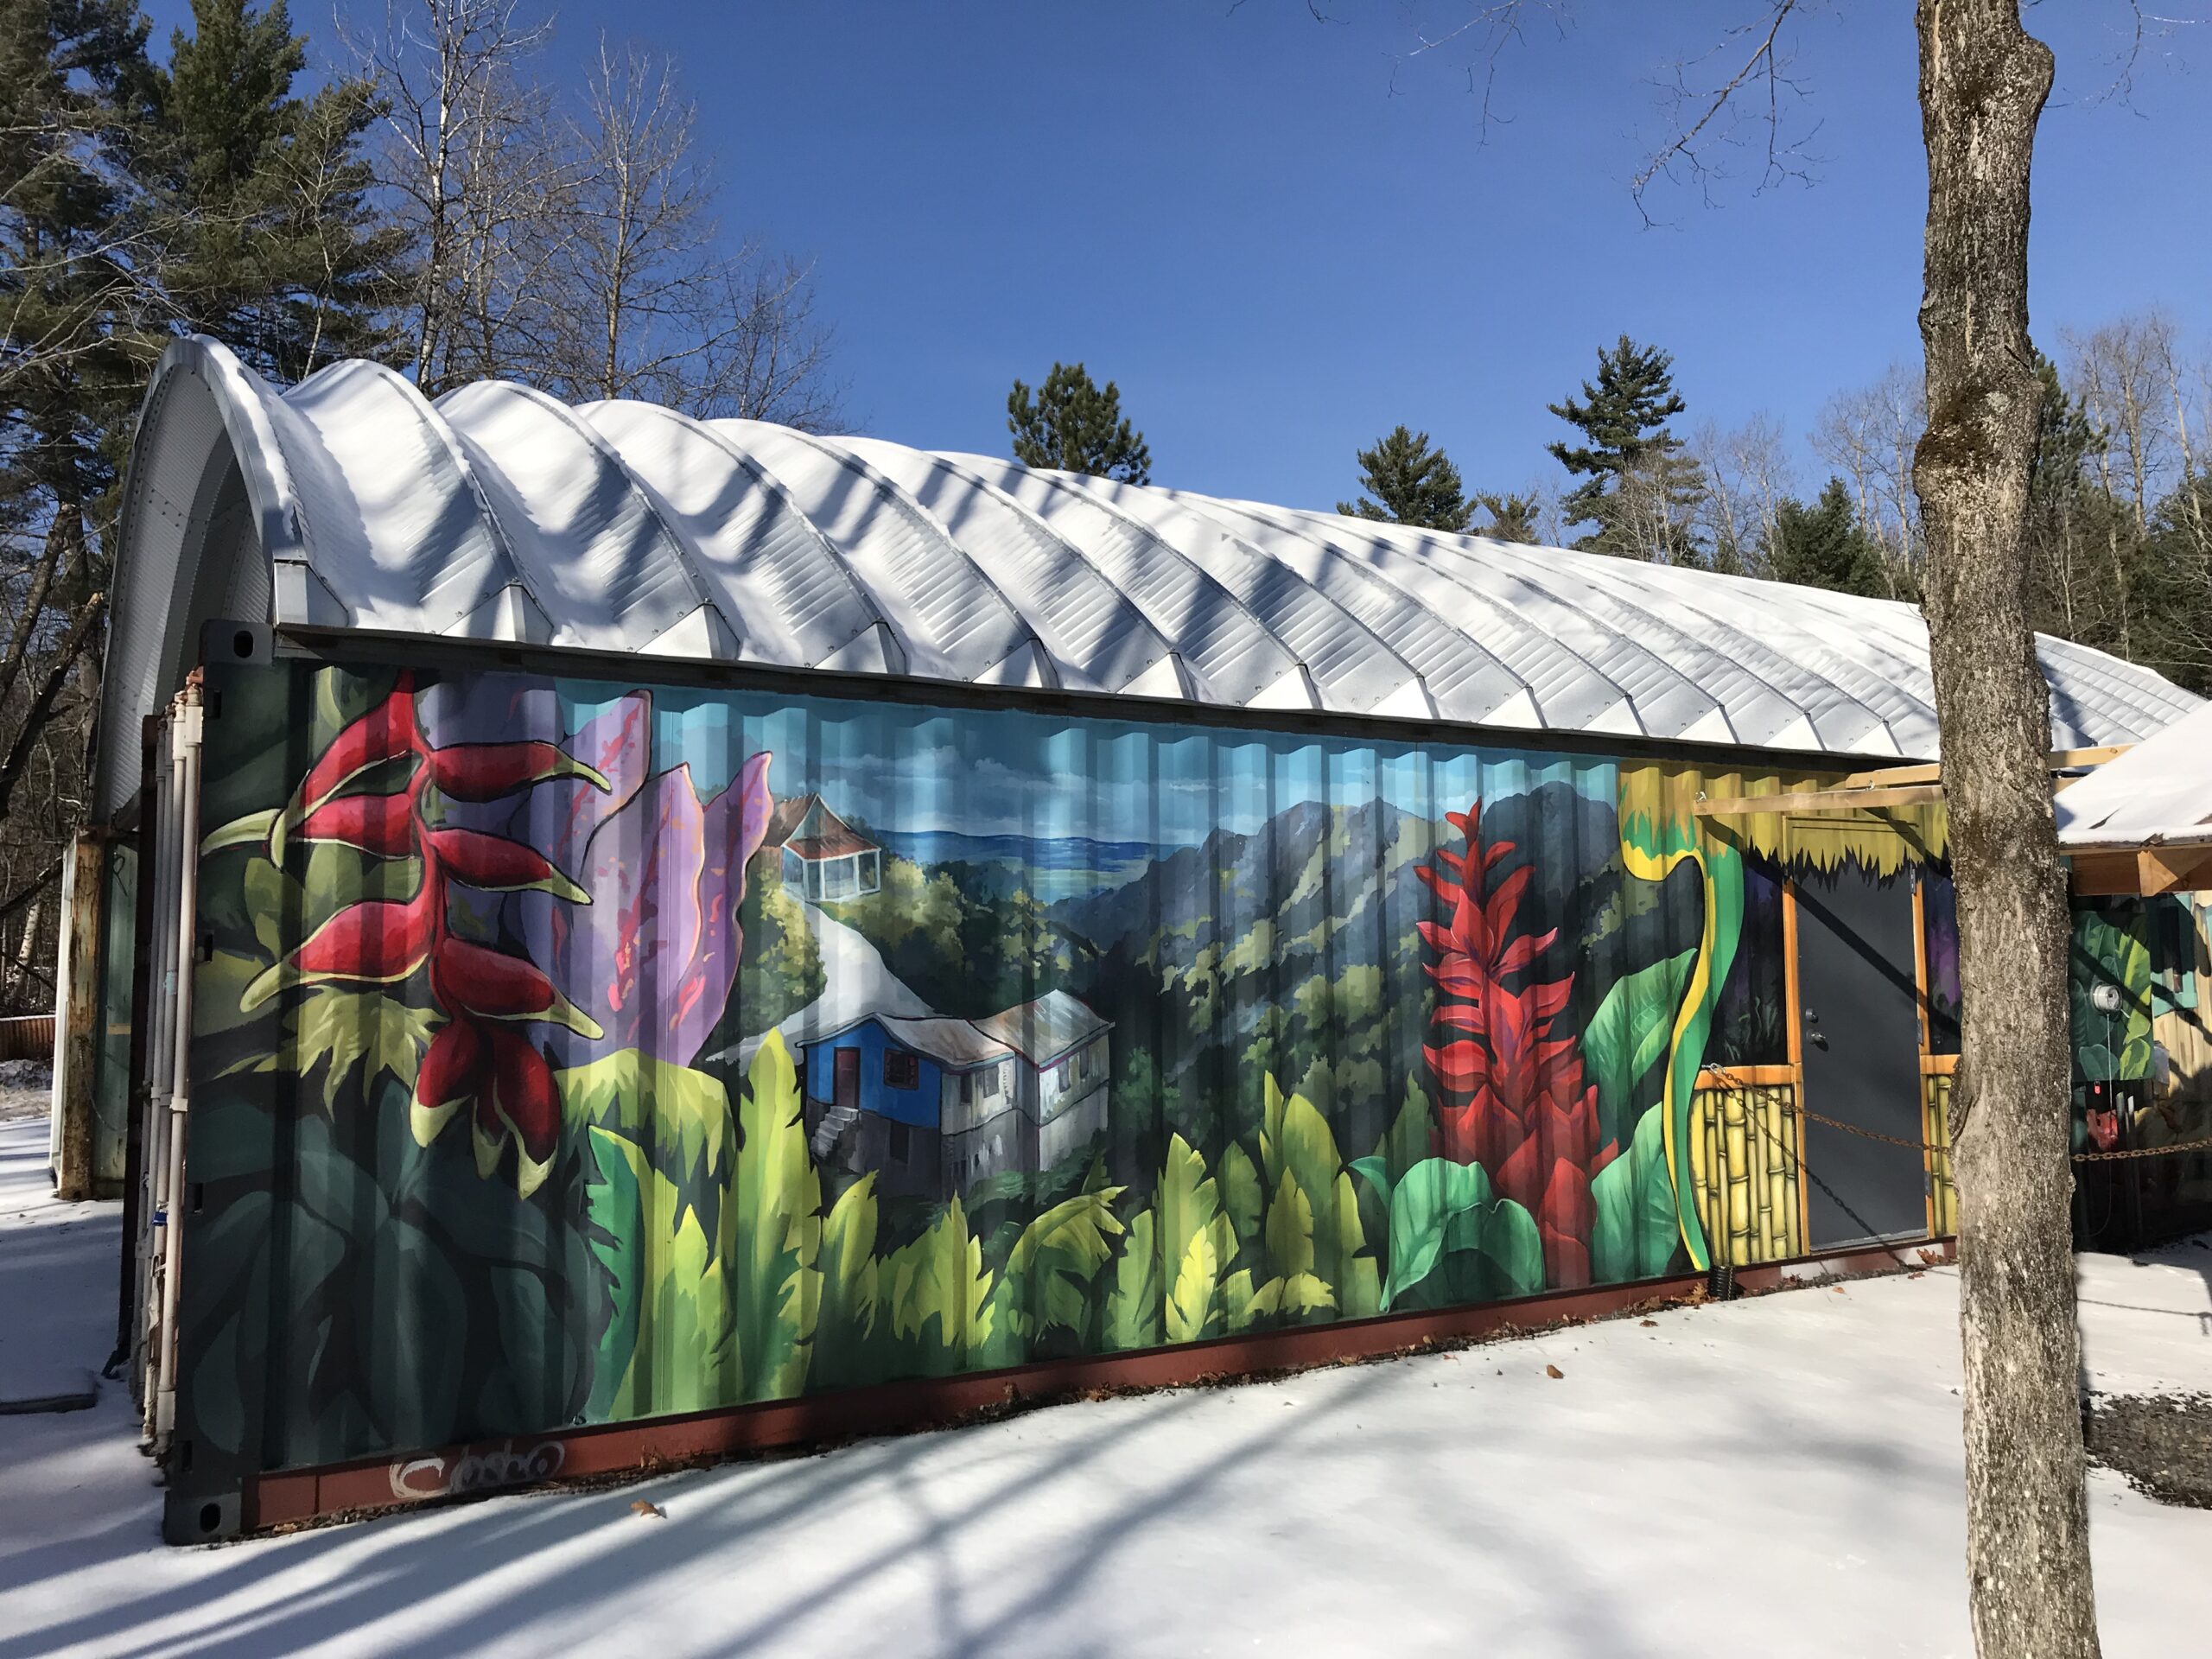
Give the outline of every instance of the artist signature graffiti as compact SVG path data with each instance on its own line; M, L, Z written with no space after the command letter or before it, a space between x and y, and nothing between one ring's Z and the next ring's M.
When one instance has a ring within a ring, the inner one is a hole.
M394 1497L413 1501L531 1484L551 1478L559 1473L564 1460L564 1446L557 1441L507 1442L451 1457L442 1455L393 1461L388 1471Z

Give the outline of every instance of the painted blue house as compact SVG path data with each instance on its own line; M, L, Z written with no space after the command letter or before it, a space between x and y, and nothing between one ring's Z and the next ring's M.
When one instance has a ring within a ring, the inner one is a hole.
M886 1196L951 1194L1007 1169L1033 1171L1048 1166L1103 1128L1109 1023L1066 993L1057 992L982 1020L870 1013L805 1044L801 1058L808 1133L816 1157L853 1173L874 1169Z

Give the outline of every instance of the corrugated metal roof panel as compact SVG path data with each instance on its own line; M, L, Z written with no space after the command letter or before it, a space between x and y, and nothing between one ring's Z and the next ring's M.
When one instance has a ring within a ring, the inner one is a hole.
M751 421L701 422L641 404L565 404L501 382L461 388L430 405L389 370L346 362L280 392L212 340L175 344L158 367L133 455L104 720L123 731L169 691L200 620L187 613L195 592L264 598L273 620L1116 692L1130 696L1585 734L1634 734L1808 753L1936 755L1936 734L1924 626L1909 606L1024 467L991 456L926 454L875 439L826 440ZM2201 705L2151 671L2066 641L2040 641L2059 747L2136 741ZM98 806L111 813L137 785L135 761L101 760ZM242 498L210 517L208 477L235 461ZM202 557L255 562L197 586Z

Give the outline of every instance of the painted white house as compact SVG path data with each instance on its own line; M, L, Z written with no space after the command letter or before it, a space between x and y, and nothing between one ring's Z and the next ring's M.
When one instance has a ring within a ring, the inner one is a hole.
M833 902L869 896L880 890L881 849L831 810L817 794L810 793L778 803L764 839L765 847L781 849L783 883L811 902Z
M1105 1128L1110 1023L1066 991L1054 990L1043 997L972 1022L979 1033L1014 1051L1012 1096L1007 1106L1035 1126L1036 1147L1033 1168L1046 1169ZM970 1133L980 1134L990 1125L986 1118ZM951 1135L947 1133L948 1157L954 1157ZM971 1156L979 1159L988 1155L980 1147ZM980 1101L969 1109L980 1111L988 1103Z

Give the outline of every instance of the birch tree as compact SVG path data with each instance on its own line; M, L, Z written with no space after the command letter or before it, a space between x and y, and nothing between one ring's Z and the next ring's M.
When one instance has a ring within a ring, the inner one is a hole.
M563 299L555 310L546 384L569 399L637 397L706 416L756 418L822 431L840 419L838 391L828 375L830 332L814 324L811 269L747 241L728 244L718 215L719 181L696 148L696 105L682 93L672 61L614 48L603 37L588 73L580 111L567 125L571 183L566 197L567 228L552 263L551 287Z
M414 380L427 397L479 378L534 374L546 359L552 326L544 278L561 249L568 221L572 168L553 122L550 97L527 73L550 34L550 21L524 11L519 0L390 0L379 33L347 38L359 73L375 86L384 103L379 177L415 251L414 279L399 325Z

